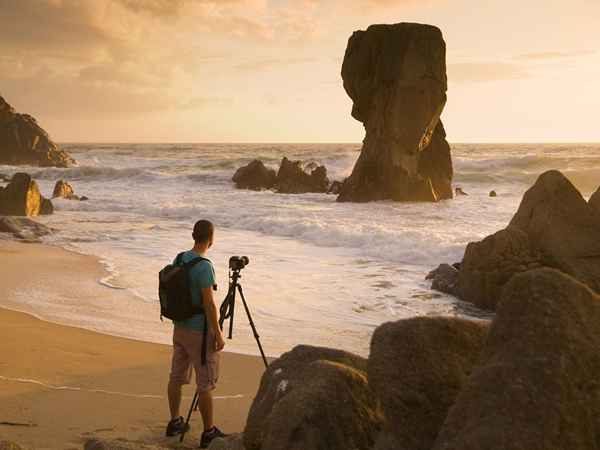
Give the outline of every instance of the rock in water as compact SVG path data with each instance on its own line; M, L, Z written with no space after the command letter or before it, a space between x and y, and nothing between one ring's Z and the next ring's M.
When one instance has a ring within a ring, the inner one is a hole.
M74 194L74 190L72 186L67 182L63 180L56 181L56 183L54 188L52 198L62 198L72 200L79 200L79 197Z
M338 350L306 346L298 346L272 363L262 377L260 387L251 407L244 433L244 443L247 450L288 450L347 449L371 449L382 421L374 396L368 386L366 378L366 360L350 353Z
M600 213L600 186L596 191L590 198L588 202L589 205L593 208L594 208L597 213Z
M319 166L312 168L311 172L307 173L302 167L302 161L292 161L285 157L283 157L279 170L277 174L276 186L278 193L296 194L313 192L318 193L324 193L328 191L329 185L329 181L327 177L327 169L323 166Z
M385 431L392 435L396 443L392 448L403 450L429 450L433 444L451 406L479 359L487 333L487 324L460 319L439 317L435 318L421 317L388 323L377 328L373 335L368 363L368 381L382 405L386 422ZM378 443L381 448L385 447L382 443Z
M434 26L410 23L400 23L393 25L372 25L365 31L356 31L349 39L342 68L344 88L353 101L352 116L364 124L366 132L362 150L351 175L342 189L337 201L367 201L389 199L404 201L434 201L452 196L450 184L452 173L449 147L445 139L445 132L439 120L446 101L447 80L446 76L445 45L441 31Z
M240 168L236 171L232 179L236 186L236 188L243 189L259 190L264 189L270 189L274 187L277 176L275 170L269 169L259 160L254 160L247 165Z
M47 133L39 126L34 118L26 114L19 114L0 96L0 164L6 164L19 165L23 164L43 166L66 167L72 166L76 162L64 151L58 148L55 143L51 141Z
M432 289L452 295L457 295L457 288L459 273L457 268L448 264L441 264L426 276L426 280L432 280Z
M493 190L489 192L489 197L497 197L497 195L496 191Z
M37 183L26 173L17 173L12 178L11 182L4 188L0 190L0 215L27 216L36 216L40 214L51 214L53 210L52 203L47 199L41 196Z
M600 297L571 277L555 270L546 268L527 272L514 277L506 288L484 348L480 365L474 372L458 397L446 420L433 448L437 450L584 450L597 449L600 442Z

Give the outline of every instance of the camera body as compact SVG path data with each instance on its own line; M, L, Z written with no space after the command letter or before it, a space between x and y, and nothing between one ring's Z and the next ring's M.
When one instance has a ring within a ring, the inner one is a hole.
M232 270L238 271L244 268L249 262L249 258L246 256L232 256L229 260L229 268Z

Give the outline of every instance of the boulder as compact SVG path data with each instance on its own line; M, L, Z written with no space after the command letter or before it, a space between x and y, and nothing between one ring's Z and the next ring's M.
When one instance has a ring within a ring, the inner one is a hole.
M457 187L456 186L455 191L456 196L468 196L468 195L461 187Z
M445 132L439 120L446 101L447 84L445 55L446 47L440 30L434 26L412 23L400 23L391 25L372 25L365 31L356 31L349 39L342 67L343 87L353 101L352 116L364 124L366 134L360 155L349 178L343 187L337 201L360 202L389 199L400 201L434 201L452 196L449 190L452 173L449 147L445 139Z
M588 204L580 193L566 177L558 171L548 171L541 175L533 186L526 192L516 213L509 225L526 232L533 247L541 253L544 265L561 270L586 284L596 292L600 292L600 218L592 206Z
M368 382L380 401L385 415L385 430L394 438L386 437L383 442L396 441L394 446L380 442L380 448L390 447L399 450L430 450L446 417L447 413L478 361L487 333L486 323L446 317L420 317L383 324L373 334L368 365Z
M441 264L426 276L426 280L432 280L432 289L452 295L457 295L457 288L459 272L457 268L448 264Z
M548 171L539 176L535 184L525 193L518 209L507 228L487 237L481 241L468 244L458 273L457 296L482 308L494 310L502 294L502 289L515 274L541 267L557 268L586 284L596 292L600 292L600 216L592 204L588 203L566 177L558 171Z
M457 398L437 438L433 450L584 450L597 449L600 442L600 297L574 278L556 270L545 268L516 275L506 287L482 353L480 365L475 370Z
M318 347L299 346L272 362L262 378L259 389L250 409L244 433L244 442L246 449L251 450L342 448L367 449L373 445L381 419L375 400L367 384L365 359L344 351Z
M17 173L12 178L10 183L4 188L0 190L0 215L28 216L36 216L40 214L51 214L53 209L52 205L50 201L41 196L37 183L26 173Z
M489 197L497 197L497 195L496 191L493 190L489 192Z
M74 194L74 190L72 186L67 182L63 180L58 180L55 185L53 192L52 198L62 198L72 200L79 200L79 197Z
M58 148L56 144L52 142L47 134L30 115L18 113L0 96L0 164L48 166L63 167L68 167L76 163L66 152Z
M264 189L270 189L274 187L277 176L275 170L269 169L259 160L255 160L244 166L238 169L235 173L232 179L236 186L236 188L243 189L259 190Z
M596 213L600 213L600 186L593 195L592 193L592 195L588 201L588 203L591 207L595 209Z
M514 227L509 227L495 233L479 242L468 243L458 274L458 280L454 294L466 301L470 302L483 309L494 310L499 300L504 286L514 274L541 267L543 263L538 251L532 245L526 232Z
M18 239L31 240L35 240L41 237L52 233L54 230L51 228L25 217L0 217L0 233L9 233Z
M292 161L285 157L283 157L279 170L277 174L276 185L277 192L281 193L294 194L314 192L317 193L327 193L329 186L329 181L327 177L327 169L323 166L318 166L312 169L310 174L303 169L301 161Z

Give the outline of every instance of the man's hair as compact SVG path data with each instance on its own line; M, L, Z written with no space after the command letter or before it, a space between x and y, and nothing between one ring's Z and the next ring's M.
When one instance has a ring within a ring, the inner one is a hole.
M214 225L210 221L206 220L200 220L195 223L192 235L196 243L200 244L201 243L205 243L209 241L213 237L214 229Z

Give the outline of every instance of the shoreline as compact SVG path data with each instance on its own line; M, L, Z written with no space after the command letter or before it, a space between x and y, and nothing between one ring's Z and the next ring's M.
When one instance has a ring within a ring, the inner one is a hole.
M177 440L164 438L164 430L168 417L166 388L170 366L171 345L147 342L126 337L118 337L79 327L51 322L26 312L0 307L0 319L4 325L0 332L0 438L14 441L31 448L69 449L81 447L82 442L92 437L133 440L181 448L195 447L201 426L200 414L193 414L191 432L186 438L185 446L179 447ZM2 241L0 245L0 260L5 268L0 278L1 291L7 297L17 289L26 288L32 277L57 282L62 274L85 285L93 274L103 272L96 257L76 253L50 246ZM215 413L218 423L227 432L241 432L264 369L261 358L254 356L223 352L222 357L221 378L215 394ZM193 390L193 385L185 386L181 413L185 415ZM21 265L13 263L31 257L32 252L36 253L25 274ZM97 289L110 290L98 284Z

